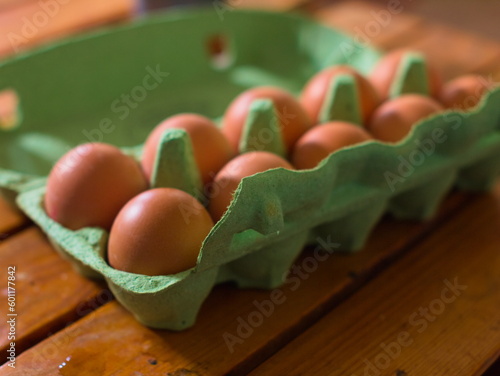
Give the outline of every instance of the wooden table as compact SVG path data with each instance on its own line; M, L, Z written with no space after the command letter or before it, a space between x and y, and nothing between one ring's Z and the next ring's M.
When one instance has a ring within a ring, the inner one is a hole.
M272 313L260 320L257 308L271 298L269 291L236 289L230 285L217 286L203 306L196 327L181 333L149 329L142 326L116 302L104 286L79 276L66 261L59 257L38 229L4 203L0 201L0 270L4 273L0 314L5 319L7 312L6 286L7 266L16 265L17 309L16 368L0 367L0 375L158 375L181 376L210 375L372 375L420 376L445 375L500 375L500 328L500 183L491 193L479 195L454 192L444 202L438 215L428 223L404 222L385 217L373 232L365 249L353 255L336 254L319 263L318 268L308 273L294 274L295 282L282 287L283 297L272 308ZM431 23L405 14L393 15L390 23L370 38L371 43L385 50L405 45L419 48L432 55L448 77L472 71L500 77L500 44ZM316 18L354 34L373 21L374 6L359 1L313 9ZM9 346L6 325L0 326L0 349L4 355ZM296 264L299 268L311 251L307 249Z

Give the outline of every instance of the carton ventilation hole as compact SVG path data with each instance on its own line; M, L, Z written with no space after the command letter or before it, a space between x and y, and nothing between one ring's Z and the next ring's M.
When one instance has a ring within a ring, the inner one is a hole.
M19 113L19 98L17 94L14 90L10 89L6 89L4 90L0 90L0 130L10 130L18 126L20 118Z
M221 34L216 34L209 37L206 43L206 47L213 66L217 69L225 69L229 67L232 63L233 57L229 48L229 43L227 37Z

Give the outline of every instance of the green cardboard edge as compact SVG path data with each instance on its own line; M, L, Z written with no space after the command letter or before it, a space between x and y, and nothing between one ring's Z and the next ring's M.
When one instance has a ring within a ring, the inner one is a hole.
M10 192L12 200L17 194L17 204L78 267L81 272L92 277L104 277L119 301L143 323L154 327L181 330L193 325L200 305L215 283L231 279L243 287L275 287L281 282L284 274L306 242L326 240L333 241L347 249L359 249L370 231L383 213L389 211L400 217L424 219L432 215L444 194L455 184L472 189L487 189L498 172L500 157L500 88L486 94L478 107L470 112L447 111L424 120L415 126L409 136L397 144L369 142L341 150L328 157L314 169L302 171L271 170L243 179L228 210L204 241L196 267L173 276L144 276L115 270L106 263L104 246L107 233L101 229L84 229L73 232L49 219L43 208L44 178L6 170L0 171L0 185L4 192ZM343 35L296 16L234 11L238 22L256 23L259 17L275 27L283 27L283 33L299 33L297 49L314 57L307 65L304 57L302 73L304 79L324 67L317 60L321 55L307 42L313 34L329 41ZM226 73L232 81L262 84L262 78L286 82L273 71L273 63L264 70L248 56L249 62L240 60L245 48L240 44L235 68ZM158 25L183 22L183 18L203 25L202 17L214 17L205 10L192 13L157 18L113 31L111 34L147 26L149 22ZM327 64L355 61L368 72L379 54L364 48L355 56L348 57L322 52ZM60 47L53 47L0 65L0 87L9 80L2 80L2 70L40 58ZM60 152L66 147L65 143L48 135L34 132ZM80 43L90 43L95 39L110 37L108 32L62 44L62 48ZM25 121L30 132L30 112L32 101L24 105ZM297 80L286 88L300 87L302 82L293 71L287 80ZM33 139L20 137L20 146L32 145ZM140 147L126 148L131 155L140 156ZM422 163L409 163L418 156Z
M196 268L171 276L148 277L119 271L112 268L105 261L101 238L107 236L101 229L85 229L73 232L52 221L43 211L44 186L19 194L18 204L66 253L92 270L105 277L120 301L136 314L139 320L150 326L180 330L192 325L201 302L194 297L206 297L219 274L219 280L233 280L243 287L276 287L280 279L313 233L316 239L326 239L333 231L321 234L330 222L334 229L340 223L350 223L349 234L340 234L355 243L357 238L364 238L383 213L391 208L391 201L403 195L409 195L403 202L416 202L425 206L420 197L430 200L426 192L431 191L432 206L426 215L432 215L443 194L450 189L462 169L491 160L496 161L496 171L488 171L495 176L500 160L500 134L497 128L491 127L489 132L478 132L474 128L484 112L494 108L500 99L500 88L485 97L480 108L470 113L450 111L430 118L417 125L409 136L401 142L393 145L371 142L338 151L326 159L314 169L302 171L276 169L254 175L243 180L227 213L216 225L204 242ZM416 149L410 144L431 138L435 129L441 129L449 135L461 128L466 136L470 136L469 130L473 130L478 139L462 150L439 148L404 182L396 186L393 192L388 188L384 173L397 170L400 156L408 158ZM169 304L162 317L176 317L173 322L166 322L153 315L148 307L160 293ZM194 293L192 301L177 292L173 293L182 304L178 307L168 291L186 291L187 284ZM240 259L253 268L234 267ZM463 119L459 129L456 122L445 119ZM280 254L284 249L291 253L280 259ZM208 281L197 283L205 274ZM376 206L372 218L366 217ZM500 114L495 108L494 112L499 120ZM325 187L319 195L317 187ZM364 233L360 233L361 227L366 227ZM302 218L308 218L307 226ZM236 269L243 275L235 274Z

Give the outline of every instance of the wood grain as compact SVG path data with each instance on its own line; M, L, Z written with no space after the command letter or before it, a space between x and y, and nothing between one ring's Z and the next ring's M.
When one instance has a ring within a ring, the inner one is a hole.
M388 319L372 322L362 318L370 315L370 311L342 311L341 316L363 316L354 322L364 334L350 352L351 357L357 354L359 345L370 355L378 348L367 344L390 337L389 333L399 333L402 309L417 309L419 304L430 303L441 286L436 281L454 268L463 268L463 264L455 260L455 247L461 246L454 238L464 232L487 237L492 233L480 232L479 224L485 225L483 216L470 209L466 211L470 221L479 223L472 226L460 216L464 229L448 226L438 245L447 248L447 257L437 255L429 248L436 240L412 250L432 232L440 237L440 225L468 206L471 200L469 196L455 194L446 203L436 221L425 224L397 222L387 218L376 228L365 250L353 256L335 255L320 263L315 271L299 279L299 287L293 291L289 282L281 290L286 301L274 306L274 312L231 352L223 338L224 333L237 334L238 318L246 320L257 311L254 301L260 303L271 298L270 292L253 290L241 291L229 285L218 286L204 305L197 326L182 333L146 329L117 303L112 302L92 311L111 297L94 283L78 276L52 249L34 227L12 237L0 245L0 265L3 269L12 260L22 266L23 273L19 283L20 337L18 351L28 349L18 357L17 369L0 368L0 375L168 375L172 376L191 375L243 374L266 360L310 327L315 330L315 323L339 304L366 284L371 288L372 280L390 265L409 254L413 261L403 265L409 269L391 279L384 285L369 291L376 295L379 290L401 295L401 281L405 274L410 279L421 280L421 284L405 280L412 289L403 308L390 295L375 303L381 304ZM452 72L464 73L468 71L493 72L500 78L497 60L497 45L439 26L435 29L420 19L400 14L371 39L371 43L383 49L413 45L433 54L438 53L444 67L451 63ZM409 362L422 376L422 367L447 358L445 352L438 352L438 346L448 350L450 344L441 344L440 335L461 342L456 317L452 327L439 325L458 310L470 315L471 310L491 303L483 293L488 291L487 273L478 272L484 280L476 299L458 300L427 330L438 355L431 354L423 345L403 354L399 362ZM120 19L129 11L122 0L101 2L93 8L93 1L71 0L78 5L59 23L54 16L53 33L33 38L30 43L36 44L90 25ZM372 12L379 8L359 2L346 2L351 5L336 4L314 11L316 16L351 33L356 25L364 28L374 17ZM481 367L469 368L478 370L495 360L495 355L485 342L472 351L462 346L451 352L455 357L462 349L462 363L480 350ZM486 335L485 327L493 322L485 314L492 314L491 307L480 313L473 324L467 317L465 334L472 334L472 344L476 346L479 334L470 333L471 327ZM471 253L478 251L480 260L470 260L471 268L493 267L483 260L485 250L471 247ZM9 19L0 17L0 31L19 29L20 23L9 24L15 17ZM33 0L22 0L23 8L31 13L9 13L19 17L38 11L26 5ZM443 53L443 41L453 44L454 55ZM444 265L452 258L450 266L422 263L431 256ZM337 362L337 354L328 342L329 355L334 355L328 366ZM434 43L433 32L442 31L446 36ZM0 230L6 218L0 201ZM301 267L311 253L309 249L297 263ZM302 353L298 350L285 359L285 364ZM304 364L314 367L314 362L303 357ZM262 367L264 373L275 359ZM0 51L3 37L5 33L0 32ZM465 278L472 274L461 269ZM490 204L499 206L496 197ZM306 366L302 374L311 374ZM341 307L358 298L354 296ZM462 54L460 42L467 52ZM0 0L9 5L12 0ZM377 328L364 331L370 325ZM484 358L489 351L489 363ZM474 43L481 47L474 51Z
M52 248L38 229L33 227L7 239L0 244L0 269L2 277L0 316L4 318L8 312L7 299L7 266L15 266L16 270L16 311L17 315L16 340L16 349L18 353L39 341L49 336L69 323L78 319L112 298L111 294L95 283L77 274L68 262L62 259ZM0 328L0 350L2 354L2 362L5 361L5 350L9 342L7 338L8 325L2 324Z
M391 375L401 374L410 375L481 375L500 353L500 197L500 183L493 194L481 196L478 200L414 250L405 258L392 266L368 285L277 354L255 370L254 375L301 375L305 374L356 375L376 374Z
M91 0L78 0L64 1L53 0L44 2L34 1L24 1L14 7L7 3L5 7L0 13L0 58L28 49L54 39L63 37L79 31L129 18L134 10L134 0L109 0L103 1ZM40 5L52 3L52 8Z
M15 232L28 222L27 218L23 214L13 207L0 197L0 243L4 240L14 232Z
M93 24L103 24L130 17L138 1L130 0L114 0L100 1L78 0L64 1L64 6L62 1L54 0L62 5L57 15L51 21L54 25L47 25L40 28L40 35L36 36L29 42L29 46L36 45L40 41L66 35L72 30L77 30L81 28L87 28ZM11 32L21 35L17 30L21 30L24 23L23 17L27 17L30 21L36 13L43 9L40 5L40 1L34 0L0 0L0 18L0 35L3 36ZM308 0L244 0L246 1L233 2L226 5L235 9L243 9L248 8L281 11L289 10L305 4ZM5 43L5 37L1 44L3 53L12 54L10 43ZM51 2L51 0L45 0L41 2Z
M51 375L68 355L70 359L65 367L69 375L77 368L80 375L129 375L135 372L145 375L200 375L241 374L263 361L317 320L343 299L404 253L425 236L428 231L435 231L441 222L450 217L470 200L470 196L456 194L447 200L438 216L433 221L426 223L416 223L397 221L387 218L377 226L365 249L353 255L336 254L317 264L317 268L307 270L313 251L306 251L296 264L302 270L293 272L288 282L281 288L280 303L273 305L273 313L261 321L248 337L231 346L227 345L224 336L237 336L241 320L245 321L260 316L256 307L271 298L271 292L258 290L239 290L229 285L220 286L215 289L203 306L197 323L193 328L181 333L148 329L140 324L117 303L107 304L90 315L21 354L15 371L6 368L0 369L0 375ZM52 344L64 341L65 346L57 347Z
M394 12L388 7L384 7L379 4L357 1L349 2L345 1L338 4L327 5L309 10L314 17L331 27L337 28L350 34L362 45L379 48L386 51L403 47L408 47L420 50L428 55L431 60L440 70L443 76L447 80L464 73L478 73L488 75L498 71L498 62L500 58L500 44L495 41L449 27L423 21L422 19L405 12L405 7L401 6L401 12Z
M497 70L500 59L500 44L477 36L446 27L437 25L429 25L426 29L425 37L416 40L413 47L428 53L432 58L433 62L440 68L445 79L451 79L465 72L488 74L492 73L490 69ZM496 69L491 65L496 64Z
M425 33L421 32L426 24L422 19L411 15L404 12L404 6L401 7L401 11L395 11L379 4L363 1L342 1L338 3L327 3L320 6L309 5L306 9L312 16L328 26L338 29L354 37L354 40L364 46L376 47L388 50L393 48L411 44L414 40L422 37Z

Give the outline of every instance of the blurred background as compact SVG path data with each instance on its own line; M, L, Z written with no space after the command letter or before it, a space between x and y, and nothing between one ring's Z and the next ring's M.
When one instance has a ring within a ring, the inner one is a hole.
M414 15L436 24L452 27L481 35L486 38L500 42L500 27L498 27L498 16L500 12L500 0L376 0L351 1L319 0L225 0L142 0L0 0L0 59L51 40L100 26L125 22L157 9L192 6L201 4L221 9L259 8L284 11L297 10L313 15L320 19L328 19L330 25L335 19L341 29L345 25L350 25L345 31L355 34L352 17L359 16L360 22L366 22L367 15L395 4L401 7L406 16L405 23ZM343 15L350 17L349 22L343 22ZM338 16L332 18L331 13L334 9ZM342 8L350 11L342 13Z

